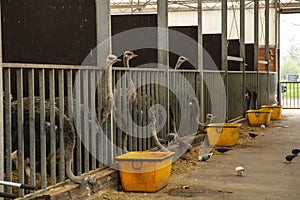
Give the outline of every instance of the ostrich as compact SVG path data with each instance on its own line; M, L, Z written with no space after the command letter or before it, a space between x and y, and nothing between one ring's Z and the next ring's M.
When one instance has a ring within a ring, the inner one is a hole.
M247 105L247 110L250 110L251 109L250 104L251 106L251 95L252 97L251 91L247 89L245 93L245 98Z
M107 92L106 103L104 107L101 111L101 118L102 116L101 123L102 127L103 125L106 121L111 113L112 110L114 106L113 92L112 89L112 65L116 63L117 62L122 61L116 57L118 56L112 55L108 55L106 61L107 70L106 68L107 76Z
M136 88L132 80L130 75L126 74L126 80L129 81L130 87L130 93L132 93L132 95L130 99L130 104L132 109L135 104L137 99L137 97ZM130 60L136 57L137 57L137 55L130 51L125 51L123 55L123 61L124 67L128 68L128 69L130 68L129 64Z
M182 147L188 149L189 152L192 148L192 146L183 141L179 136L177 132L175 117L175 115L171 107L169 108L170 116L170 123L171 133L167 134L167 138L164 139L158 138L156 131L154 128L151 128L152 132L152 135L154 139L155 145L164 151L165 151L165 147L161 144L161 142L165 142L168 143L169 141L178 142L181 148ZM174 68L175 69L177 70L184 62L188 60L189 59L183 56L179 56L179 57L176 64ZM152 113L150 113L150 121L151 119L150 125L152 125L156 124L156 119L154 114Z
M124 67L129 68L130 68L129 63L130 60L138 56L135 54L133 53L135 52L129 51L125 51L123 54L123 61Z
M66 115L64 115L64 123L63 127L59 127L59 109L56 107L54 107L55 117L55 125L57 125L57 131L63 128L65 145L66 175L72 182L80 184L89 184L89 186L93 187L95 183L95 179L90 176L81 177L75 176L72 171L73 153L75 145L76 138L76 134L72 123ZM50 140L50 132L48 124L50 120L50 111L51 109L49 101L41 102L40 97L34 97L35 128L35 148L38 149L40 148L40 114L41 112L40 107L41 103L45 103L45 115L46 117L45 122L46 132L46 136L47 146L46 144L47 157L51 156L50 155L50 150L49 146ZM12 135L12 149L14 155L18 149L18 134L17 132L19 124L18 121L18 100L11 102L11 113L12 121L11 119ZM24 144L29 144L29 112L30 102L28 97L22 98L24 110L23 109L24 121L23 126L24 134ZM25 157L24 165L30 157L29 150L29 145L24 145L24 159ZM36 151L36 158L40 158L40 151ZM56 137L56 146L59 146L59 138L60 137ZM25 166L25 172L28 176L28 171ZM59 154L59 149L57 149L57 154ZM56 133L57 136L60 134Z
M183 56L179 56L179 57L176 64L174 68L175 70L179 69L179 68L184 62L188 61L188 58L187 58Z

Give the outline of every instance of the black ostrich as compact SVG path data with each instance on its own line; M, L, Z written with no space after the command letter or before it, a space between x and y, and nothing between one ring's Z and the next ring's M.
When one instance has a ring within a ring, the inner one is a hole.
M250 110L251 109L250 104L251 106L251 98L252 94L250 90L247 89L245 93L245 100L247 104L247 110Z

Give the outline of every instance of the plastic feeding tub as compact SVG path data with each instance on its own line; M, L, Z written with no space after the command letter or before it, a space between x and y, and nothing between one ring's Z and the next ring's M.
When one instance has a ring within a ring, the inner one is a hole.
M130 152L116 157L116 161L118 162L119 170L122 186L124 191L139 192L155 192L159 190L167 185L169 180L174 152Z
M219 147L226 146L233 146L237 144L238 143L239 131L241 124L229 123L213 123L207 125L207 132L209 144L212 146L221 146Z
M248 110L247 112L249 125L252 126L259 126L263 125L268 126L270 123L272 110Z
M262 108L262 110L272 110L271 116L271 120L279 120L281 119L281 115L282 107L281 105L264 105L260 108Z

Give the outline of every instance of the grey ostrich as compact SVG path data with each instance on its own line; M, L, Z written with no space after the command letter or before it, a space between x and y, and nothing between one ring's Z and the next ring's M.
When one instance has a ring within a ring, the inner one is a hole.
M114 106L114 102L112 84L112 65L116 63L117 62L121 61L117 56L113 55L108 55L106 61L107 70L106 68L107 76L107 93L106 102L104 107L101 112L101 117L102 117L101 121L101 125L103 125L106 121L111 113Z
M60 112L58 108L54 106L55 118L55 126L57 127L56 131L63 130L64 134L64 140L65 156L66 166L65 168L67 176L72 182L82 184L88 183L92 188L95 184L95 180L92 176L87 176L83 177L75 176L72 170L72 166L74 149L76 140L76 134L72 123L66 115L63 116L64 120L63 127L60 127L59 120L60 116ZM41 114L40 106L43 102L45 107L45 117L46 139L47 144L46 147L47 157L50 157L50 126L46 124L50 124L50 113L51 107L49 101L41 102L40 97L34 97L35 128L35 148L38 150L40 147L40 112ZM12 157L15 158L15 156L18 152L18 127L21 123L18 123L18 100L11 102L11 112L12 142ZM29 144L29 122L30 102L28 97L22 98L23 104L23 108L24 121L23 125L24 135L24 144ZM30 160L30 150L29 152L30 145L24 145L24 157L25 159L24 164L29 164L28 157ZM59 145L59 133L56 133L55 141L57 148ZM27 176L31 173L25 165L25 172ZM36 151L36 158L40 158L40 151ZM59 155L59 149L57 149L56 154ZM38 159L36 164L40 164Z
M127 147L127 141L128 137L126 132L128 132L128 123L127 119L125 119L122 113L114 106L114 111L118 114L114 117L116 117L116 120L120 121L122 127L119 127L123 130L122 133L122 149L124 152L128 152ZM129 73L128 75L126 72L125 76L127 83L128 81L129 89L129 94L131 94L131 96L129 104L131 107L132 110L135 104L136 104L137 96L135 84L133 82L131 78L131 74ZM129 70L130 66L130 60L138 56L131 51L125 51L123 54L123 61L124 67L128 68Z
M136 88L134 83L133 82L131 78L131 74L129 73L128 75L126 72L126 79L128 82L130 86L130 94L132 93L130 100L131 109L132 109L136 102L137 98ZM124 67L128 68L129 70L130 66L130 60L138 56L131 51L125 51L123 55L123 61Z

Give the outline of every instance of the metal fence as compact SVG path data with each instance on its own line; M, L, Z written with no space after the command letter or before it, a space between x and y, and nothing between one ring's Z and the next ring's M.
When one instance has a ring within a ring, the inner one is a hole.
M146 128L149 124L149 109L155 105L161 105L166 112L166 122L164 123L163 115L158 121L159 137L165 137L169 130L169 110L173 110L178 131L180 136L191 134L194 130L191 125L194 117L190 109L190 96L195 96L199 103L204 98L204 107L198 111L205 114L213 112L220 120L224 114L224 102L226 98L221 92L224 81L224 72L208 71L201 72L193 70L168 70L135 68L130 70L123 68L113 68L113 79L115 108L113 113L103 126L103 134L99 134L99 122L101 118L101 113L106 101L107 82L105 68L53 65L21 64L11 64L5 63L3 70L4 102L4 127L5 161L3 165L5 173L5 180L26 183L24 169L30 167L30 183L38 182L41 189L65 180L65 143L72 139L72 135L66 135L66 122L73 122L77 135L75 147L73 168L76 176L112 162L115 156L122 153L122 145L124 132L128 132L127 149L131 151L138 150L148 150L154 146L150 131ZM245 110L244 105L243 79L245 79L246 87L252 91L256 88L256 73L230 72L228 76L229 88L228 117L232 119L244 115ZM272 87L268 92L265 87L268 77L266 73L260 73L259 78L260 90L258 91L259 101L259 106L268 103L265 93L269 92L271 96L275 95L276 88ZM130 83L128 77L132 80L136 88L137 94L137 100L135 104L129 105L130 99ZM15 168L12 162L16 149L18 156L18 169ZM270 77L271 85L275 84L277 74L273 73ZM198 93L203 82L204 89L203 94ZM5 191L11 192L12 188L6 186ZM19 190L19 197L24 195L23 190ZM125 126L118 124L117 120L121 123L125 122Z
M284 108L288 108L299 109L300 107L300 82L282 82L280 83L281 91L281 103L283 107Z

